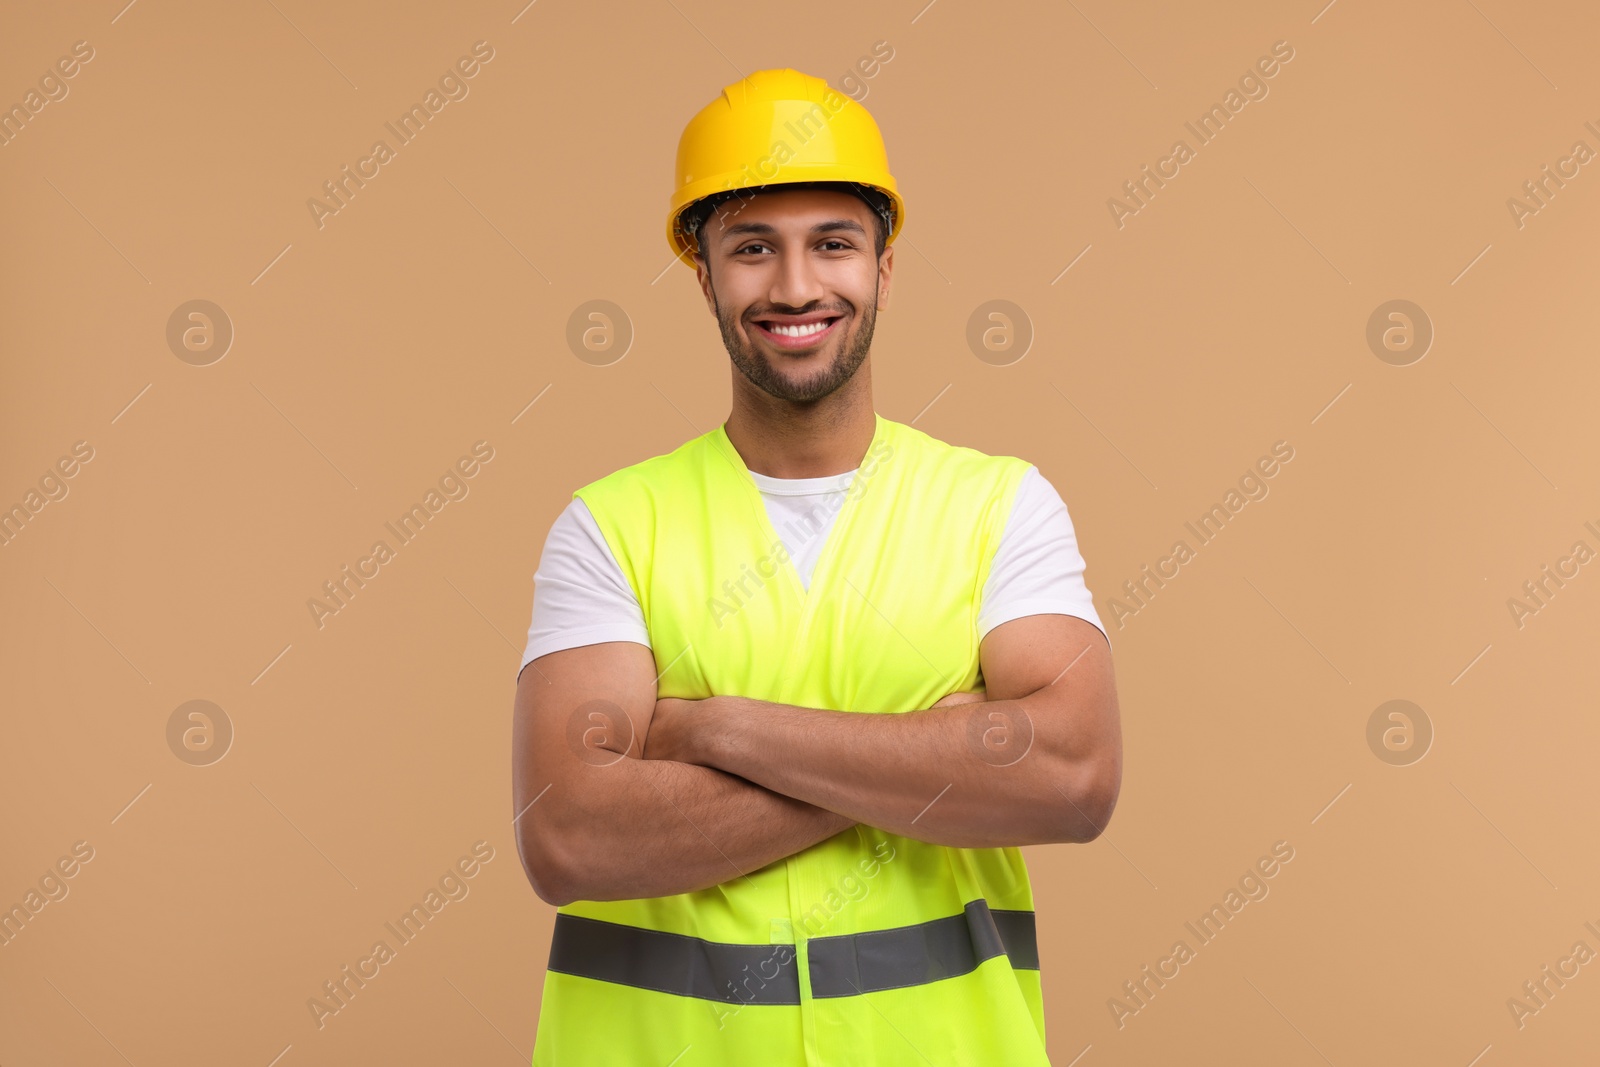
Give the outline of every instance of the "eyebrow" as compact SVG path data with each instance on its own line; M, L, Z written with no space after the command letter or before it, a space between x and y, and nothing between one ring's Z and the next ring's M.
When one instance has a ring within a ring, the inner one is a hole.
M768 223L758 222L745 222L732 225L726 228L721 238L723 244L740 237L754 235L769 237L776 237L778 233L777 229ZM865 230L858 222L848 219L834 219L815 224L810 232L813 236L828 232L845 231L856 233L864 238L866 234Z

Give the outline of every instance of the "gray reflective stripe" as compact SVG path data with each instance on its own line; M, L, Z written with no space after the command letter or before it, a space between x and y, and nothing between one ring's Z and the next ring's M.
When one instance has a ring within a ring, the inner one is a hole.
M969 973L986 960L1004 953L1011 956L1012 967L1038 969L1038 959L1034 915L1032 911L994 911L981 899L968 903L963 914L893 929L810 939L809 952L812 994L815 998L838 997L918 985Z
M794 946L726 943L557 913L548 967L552 971L683 996L740 1004L797 1005L800 1001ZM993 910L981 899L969 903L961 914L891 929L809 939L812 997L829 998L918 985L968 973L984 961L1005 952L1014 968L1039 969L1034 911L1028 910Z
M800 999L793 945L758 945L725 943L558 913L554 927L548 970L684 996L742 1004L799 1005Z
M1040 969L1036 931L1035 912L1031 910L996 910L991 911L1012 966L1016 969Z

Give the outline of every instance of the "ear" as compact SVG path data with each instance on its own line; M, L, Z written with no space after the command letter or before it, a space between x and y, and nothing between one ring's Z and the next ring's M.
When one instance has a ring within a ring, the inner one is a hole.
M889 245L885 249L879 263L879 276L877 309L881 311L888 308L893 269L894 251L894 245Z
M712 287L712 282L710 268L705 258L697 252L692 256L697 275L697 280L700 286L708 308L716 316L716 302Z

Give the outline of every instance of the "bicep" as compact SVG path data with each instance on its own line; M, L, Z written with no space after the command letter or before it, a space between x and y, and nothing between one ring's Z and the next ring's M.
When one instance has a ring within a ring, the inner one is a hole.
M514 767L517 810L521 810L541 789L588 766L607 762L609 753L639 755L655 702L655 665L640 607L582 499L574 498L552 525L536 574L533 619L518 678L514 730ZM525 786L533 790L525 799L521 794Z
M1058 700L1071 702L1074 724L1111 750L1120 746L1120 730L1109 638L1104 631L1083 578L1085 566L1064 500L1036 468L1030 468L1020 487L986 585L980 619L980 663L988 700L1014 700L1040 693L1039 707Z
M1062 826L1056 841L1088 841L1102 833L1115 807L1122 777L1122 749L1120 717L1108 640L1098 628L1081 618L1060 613L1021 617L998 626L986 636L980 647L989 700L1019 700L1025 719L1031 720L1031 752L1044 754L1047 780L1072 805L1072 811L1061 810ZM1050 791L1041 791L1047 802L1055 801Z
M519 677L515 701L513 749L514 801L520 813L545 787L575 789L584 771L627 756L639 759L656 701L655 664L651 649L632 641L612 641L560 650L532 660Z
M1081 694L1100 703L1109 701L1115 708L1115 693L1111 654L1106 635L1094 624L1076 616L1061 614L1036 614L1013 619L990 630L979 647L987 700L1018 699L1050 686Z
M648 647L620 640L551 652L530 662L520 676L515 697L513 731L513 833L524 868L539 897L554 904L573 899L574 872L583 868L586 844L592 844L596 818L604 819L606 788L614 789L620 769L609 765L640 754L655 704L654 659Z

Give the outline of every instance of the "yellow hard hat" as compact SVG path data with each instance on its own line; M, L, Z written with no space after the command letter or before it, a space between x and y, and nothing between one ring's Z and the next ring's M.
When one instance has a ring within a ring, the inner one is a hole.
M668 241L679 261L691 266L696 245L684 211L705 197L726 191L800 182L837 181L856 183L880 191L889 201L887 245L903 227L905 209L888 166L883 139L874 118L861 104L831 88L821 79L790 69L760 70L731 85L690 120L679 140L667 228Z

